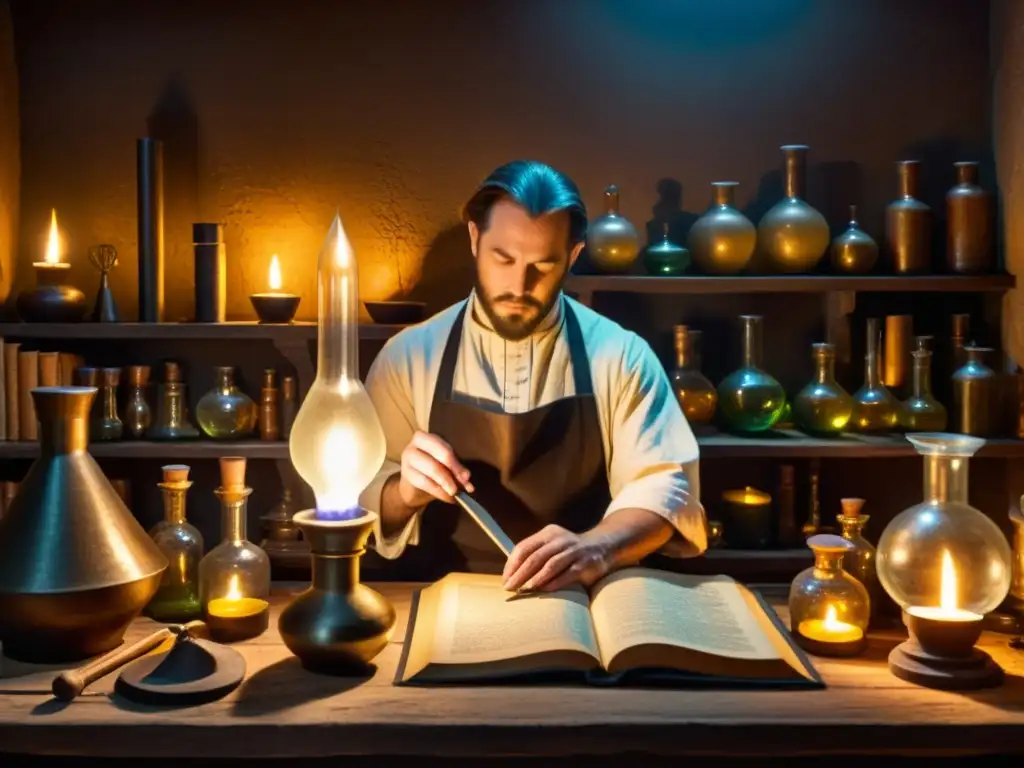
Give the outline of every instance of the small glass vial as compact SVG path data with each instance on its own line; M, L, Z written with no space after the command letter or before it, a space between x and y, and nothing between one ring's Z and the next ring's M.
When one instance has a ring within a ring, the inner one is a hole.
M183 381L181 366L172 360L164 363L164 381L160 388L157 405L156 417L147 432L147 438L154 440L163 440L194 439L199 437L199 430L190 422L186 385Z
M123 421L118 417L117 398L121 369L114 367L102 369L100 379L101 385L98 397L102 400L102 413L95 439L102 441L120 440L123 433Z
M203 558L199 566L199 588L204 620L214 641L228 643L256 637L267 629L269 622L270 560L266 552L247 539L247 500L252 491L245 483L245 457L221 457L221 486L214 491L222 505L222 541Z
M123 419L127 433L132 437L137 439L142 438L152 422L152 413L146 396L151 370L149 366L141 365L134 365L127 368L127 384L129 391L123 414Z
M840 536L829 534L819 534L806 540L814 553L814 565L798 574L791 584L789 603L791 633L798 645L813 655L844 657L859 655L865 649L870 610L870 597L864 585L843 569L844 557L853 548L853 544Z
M185 465L167 465L162 468L164 480L157 485L162 490L165 519L154 526L148 533L167 558L169 564L163 575L161 585L145 610L146 615L159 622L183 623L200 617L202 613L199 597L199 564L203 556L204 545L201 533L186 520L187 493L192 484L188 479L190 468Z

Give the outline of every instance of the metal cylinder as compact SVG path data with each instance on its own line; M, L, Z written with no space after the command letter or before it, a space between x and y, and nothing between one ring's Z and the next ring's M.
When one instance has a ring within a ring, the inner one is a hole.
M137 201L138 223L138 313L140 322L162 322L164 318L164 201L163 178L163 146L160 140L149 137L137 139Z
M910 373L913 338L913 317L909 315L890 315L885 318L883 383L900 398L910 395L912 383Z
M226 321L226 250L223 241L223 226L216 223L193 223L195 306L195 322L221 323Z

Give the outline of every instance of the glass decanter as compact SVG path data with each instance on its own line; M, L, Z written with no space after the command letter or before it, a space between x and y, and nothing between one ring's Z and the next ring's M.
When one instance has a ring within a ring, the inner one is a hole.
M674 329L674 342L676 357L676 365L670 376L674 393L690 425L700 425L710 423L714 417L718 396L714 385L701 371L700 348L701 331L691 329L684 325L676 325Z
M190 468L185 465L168 465L163 467L163 481L157 485L162 491L165 518L150 530L149 534L168 560L169 565L163 575L161 584L145 610L146 615L160 622L183 623L200 617L202 612L199 594L199 564L203 556L204 544L200 531L186 521L187 493L192 484L188 479Z
M221 485L214 492L220 501L222 513L222 541L201 559L199 567L199 592L204 618L215 640L227 642L255 637L267 629L269 620L270 560L265 551L247 539L247 500L253 489L245 485L245 459L241 457L222 457L221 462Z
M812 345L812 354L815 367L814 379L798 393L793 402L793 415L797 427L808 434L822 436L832 436L840 434L846 427L851 417L853 409L853 399L838 383L835 378L835 345L828 343L817 343Z
M206 435L214 439L233 440L241 439L251 435L256 425L258 417L258 409L254 401L235 384L235 369L231 366L216 366L214 370L215 386L201 397L196 408L196 419L199 426Z
M908 432L942 432L947 426L947 410L933 395L931 382L932 352L922 345L912 352L913 360L913 393L902 405L902 425Z
M798 645L812 654L826 656L856 656L865 649L870 612L870 596L864 585L856 578L844 570L844 557L854 546L842 537L831 534L819 534L808 538L807 543L814 552L814 565L798 574L791 584L789 602L791 632Z
M882 383L879 368L879 346L880 332L877 318L868 319L867 348L865 356L865 366L864 383L853 395L854 405L849 425L851 430L859 432L891 432L899 426L901 409L900 403L886 386Z
M760 432L770 429L779 419L783 413L786 401L785 392L777 380L761 368L762 356L762 316L745 315L740 317L743 327L743 361L741 367L723 379L717 387L718 399L718 410L723 424L727 429L742 433Z

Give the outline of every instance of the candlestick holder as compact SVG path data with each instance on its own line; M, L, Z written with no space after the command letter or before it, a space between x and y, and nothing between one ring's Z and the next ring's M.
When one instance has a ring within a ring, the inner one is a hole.
M67 279L71 265L63 262L36 262L31 265L35 272L36 284L34 288L21 291L16 301L16 309L19 316L24 322L55 323L79 322L87 310L86 296L81 290L68 284Z
M977 437L938 433L907 434L907 438L924 458L924 500L898 514L884 529L877 548L877 572L881 585L903 610L903 619L911 638L889 654L889 669L897 677L923 686L951 690L966 690L1000 685L1004 673L987 654L973 647L981 633L984 616L998 607L1010 590L1011 576L1011 554L1009 545L998 524L968 503L968 461L986 441Z
M843 569L843 558L854 546L844 538L831 534L819 534L808 538L807 543L814 552L814 565L798 574L791 584L789 603L791 631L798 645L813 654L823 656L847 657L859 655L866 647L866 634L870 613L870 597L864 585Z
M100 273L100 282L91 316L92 322L118 322L119 316L109 283L109 272L118 264L118 256L115 246L107 244L102 244L90 247L88 254L89 261Z
M312 582L310 587L295 599L282 611L278 626L284 643L308 670L325 674L356 675L368 672L370 662L389 643L396 621L396 611L382 595L360 582L360 562L377 515L361 509L358 517L341 520L324 520L317 517L316 510L310 509L296 513L293 520L309 543L312 556Z
M245 485L245 457L221 457L221 486L214 492L222 504L222 541L203 558L199 565L199 593L204 619L215 642L231 643L255 637L267 630L269 623L270 563L267 553L246 539L247 499L253 490Z

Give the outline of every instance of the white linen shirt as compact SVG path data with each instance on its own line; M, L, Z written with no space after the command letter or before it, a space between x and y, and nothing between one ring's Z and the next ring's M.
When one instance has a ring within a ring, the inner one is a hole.
M429 432L430 412L443 351L459 310L467 306L454 376L452 398L506 413L522 413L576 393L568 341L563 322L566 304L571 306L577 318L590 366L612 501L603 515L627 508L641 508L663 516L677 531L661 553L682 558L702 554L707 548L705 514L699 499L699 449L692 431L675 398L661 362L642 338L563 294L534 333L521 341L506 341L493 330L474 294L419 324L404 329L385 344L371 366L365 385L380 419L388 446L384 464L360 497L362 507L379 513L384 482L400 470L401 454L417 430ZM419 544L420 509L400 532L384 537L379 516L373 536L373 547L387 560L399 557L407 545Z

